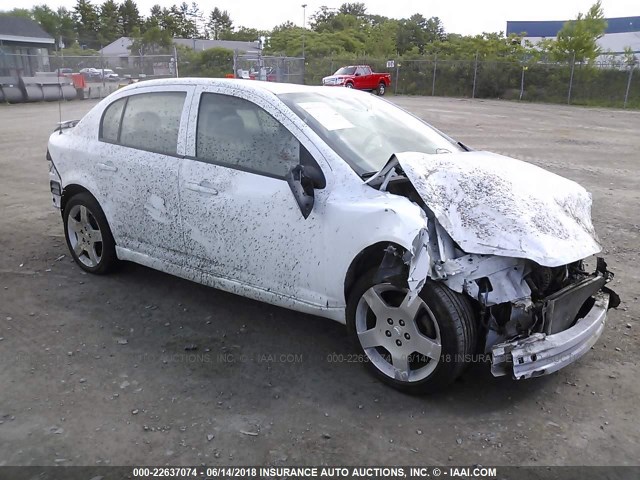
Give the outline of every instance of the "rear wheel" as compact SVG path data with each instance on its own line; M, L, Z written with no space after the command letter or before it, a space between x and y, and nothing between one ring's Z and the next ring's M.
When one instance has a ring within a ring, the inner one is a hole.
M453 381L460 375L475 349L477 333L476 322L469 300L440 283L428 281L417 298L410 302L407 289L399 288L388 283L374 284L375 268L360 279L354 286L347 305L347 324L351 335L358 348L363 354L368 368L375 376L391 386L409 393L426 393L441 389Z
M386 85L384 82L380 82L376 90L377 95L382 96L386 93Z
M115 242L113 238L105 216L97 201L88 193L84 192L72 197L65 206L63 216L65 238L70 252L77 264L84 270L91 273L100 274L106 273L114 267L117 261L115 250Z

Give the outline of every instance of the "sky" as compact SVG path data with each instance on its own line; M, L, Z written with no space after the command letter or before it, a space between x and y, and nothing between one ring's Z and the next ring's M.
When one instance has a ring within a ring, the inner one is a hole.
M596 0L395 0L365 0L368 12L394 18L404 18L418 12L426 17L439 16L447 32L467 35L488 32L506 31L506 20L565 20L575 18L578 12L586 12ZM227 9L236 27L241 25L261 29L269 29L288 20L301 25L304 17L302 3L307 3L306 11L307 23L310 15L321 6L338 8L345 0L203 0L197 2L201 10L208 12L216 6L223 10ZM602 4L606 17L640 16L640 0L603 0ZM0 0L0 10L9 10L13 8L29 8L35 5L46 3L52 8L64 6L70 9L76 4L75 0ZM157 3L166 8L183 0L135 0L141 12L146 17L152 5ZM98 5L101 0L94 0Z

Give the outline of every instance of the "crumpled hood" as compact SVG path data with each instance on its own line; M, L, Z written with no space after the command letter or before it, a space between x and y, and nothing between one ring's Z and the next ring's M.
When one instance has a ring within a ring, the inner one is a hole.
M467 253L488 254L529 259L548 267L564 265L587 257L601 251L591 220L591 196L583 187L572 181L525 162L487 152L470 152L432 155L414 152L395 154L401 167L427 205L450 236Z

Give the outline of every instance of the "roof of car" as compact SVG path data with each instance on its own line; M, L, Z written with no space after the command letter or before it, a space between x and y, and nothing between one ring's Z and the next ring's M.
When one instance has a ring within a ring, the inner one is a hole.
M287 93L320 91L327 92L330 88L319 86L309 86L296 84L271 82L241 79L203 78L170 78L166 79L145 80L126 87L128 89L133 89L154 86L202 85L215 86L221 86L248 91L266 91L277 95Z

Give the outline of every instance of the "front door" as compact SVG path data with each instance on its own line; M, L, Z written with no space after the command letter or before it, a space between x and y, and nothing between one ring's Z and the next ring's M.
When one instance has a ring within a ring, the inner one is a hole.
M305 220L284 177L291 168L299 163L301 143L287 127L266 110L270 106L257 104L261 100L204 91L201 95L197 110L197 125L190 160L185 160L180 174L181 211L187 251L192 256L195 267L212 274L279 295L286 299L296 299L318 305L324 302L323 273L314 268L318 263L318 256L324 254L323 229L323 205L326 198L326 191L318 191L315 208Z

